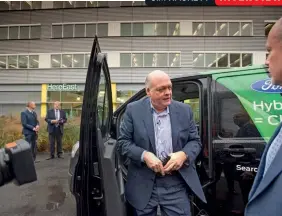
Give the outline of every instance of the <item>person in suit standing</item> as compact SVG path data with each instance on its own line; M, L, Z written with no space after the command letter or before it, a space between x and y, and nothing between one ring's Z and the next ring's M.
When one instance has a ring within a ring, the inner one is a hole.
M30 100L27 104L26 110L21 112L21 123L23 128L22 132L25 137L25 140L30 144L33 157L35 162L37 162L39 161L36 161L37 147L37 135L39 131L39 122L37 118L37 113L36 115L35 109L36 107L35 102L31 101Z
M196 171L195 160L200 152L202 147L196 126L193 118L193 114L190 106L186 104L172 100L172 84L168 75L164 71L157 70L150 73L147 77L145 82L147 97L131 103L127 105L120 128L120 135L118 138L117 148L122 157L130 160L128 168L127 182L125 186L125 195L127 200L135 210L136 216L152 216L157 214L157 207L160 206L162 215L173 216L190 216L191 214L189 198L188 193L195 193L203 202L207 202Z
M282 216L282 197L281 193L282 183L282 124L280 124L266 146L260 162L256 176L250 192L248 202L245 211L245 216ZM267 50L269 54L266 60L266 64L269 68L269 73L273 85L282 85L282 18L280 18L274 25L269 33L266 44Z
M55 151L55 142L56 140L57 148L57 154L58 158L63 158L62 153L62 138L64 130L64 125L67 121L66 115L65 111L61 110L60 107L60 103L61 102L58 101L54 102L54 108L49 110L48 111L45 120L48 124L47 128L49 135L50 155L50 157L46 160L54 159Z

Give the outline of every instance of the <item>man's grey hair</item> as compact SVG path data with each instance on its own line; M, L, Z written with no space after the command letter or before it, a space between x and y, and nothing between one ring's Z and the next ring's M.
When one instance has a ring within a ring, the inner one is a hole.
M30 107L31 104L36 103L33 101L28 101L26 105L28 107Z
M276 22L270 31L275 29L276 30L277 30L276 38L280 41L278 42L281 42L282 44L282 17L277 21Z
M145 88L151 88L151 80L154 75L165 74L167 75L164 71L160 70L155 70L151 72L150 72L147 76L145 80Z

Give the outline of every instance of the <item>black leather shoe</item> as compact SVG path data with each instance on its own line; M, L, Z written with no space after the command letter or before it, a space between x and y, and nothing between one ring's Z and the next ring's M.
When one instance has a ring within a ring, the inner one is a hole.
M54 156L52 156L48 158L45 160L49 160L54 159Z

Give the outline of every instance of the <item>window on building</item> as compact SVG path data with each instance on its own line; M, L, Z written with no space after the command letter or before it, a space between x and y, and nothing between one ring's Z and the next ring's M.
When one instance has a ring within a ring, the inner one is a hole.
M180 34L180 23L174 22L170 23L168 23L168 36L179 36Z
M20 26L20 30L19 28L20 32L20 39L29 39L30 38L29 33L29 31L30 27L28 26Z
M217 66L216 63L217 60L216 53L207 53L205 56L205 67L215 67Z
M32 9L32 2L30 1L22 1L21 4L21 10L28 10Z
M29 68L39 68L39 55L30 55L29 58Z
M3 40L8 39L8 27L0 27L0 39Z
M62 38L62 25L53 25L52 28L52 38Z
M226 22L219 22L217 23L216 24L216 31L215 36L228 36L228 23Z
M193 66L196 67L204 67L205 63L205 54L203 53L193 53Z
M252 28L252 23L248 22L241 22L241 36L251 36L252 34L253 29Z
M41 38L41 26L39 25L34 25L36 26L31 26L30 33L30 38L33 39L37 39Z
M19 55L18 58L18 68L23 69L24 68L28 68L28 63L29 63L28 59L28 55Z
M121 31L120 35L123 36L131 36L131 25L133 24L129 23L121 23Z
M154 54L152 53L144 53L144 66L147 67L153 67L155 63L154 60Z
M166 22L162 23L155 23L154 30L155 28L155 35L158 36L167 36L168 34L168 23L164 23Z
M86 37L94 37L96 33L96 24L86 24Z
M192 25L193 36L204 36L204 23L198 22L193 22Z
M133 23L132 26L132 36L143 36L143 30L144 32L143 27L143 23Z
M0 56L0 69L6 69L7 61L7 57L5 56Z
M90 54L85 54L85 67L88 67L90 58Z
M11 6L11 10L20 10L21 8L21 2L19 1L12 1L10 2Z
M42 7L42 2L40 1L32 1L32 9L41 9Z
M87 7L98 7L98 1L87 1Z
M72 55L70 54L63 54L62 57L62 68L71 68L72 66Z
M104 37L108 36L108 24L106 23L101 23L97 24L97 35L100 37Z
M240 23L236 22L230 22L229 25L229 36L240 36Z
M64 1L64 8L74 8L75 1Z
M180 53L169 53L169 67L180 67Z
M51 55L51 67L54 68L60 68L61 66L61 54L53 54L55 55Z
M216 30L216 23L214 22L206 22L205 25L205 31L204 35L207 36L215 36Z
M108 1L98 1L98 7L108 7Z
M166 53L157 53L155 54L154 55L154 59L155 63L154 66L161 67L168 67L168 54Z
M75 24L74 29L75 27L75 33L74 37L85 37L85 24Z
M63 3L65 2L61 1L53 1L53 8L59 8L57 9L62 8L63 8Z
M74 25L72 24L67 24L63 25L63 37L66 38L72 38L74 34L73 35L74 31Z
M16 63L18 63L18 59L17 56L8 56L8 68L10 69L14 69L18 68L18 64Z
M19 37L19 27L17 26L9 26L9 39L18 39Z
M5 12L5 10L9 10L10 7L8 2L4 1L1 1L0 4L0 10L4 10Z
M74 54L73 57L73 67L76 68L83 68L84 66L84 54Z
M271 29L275 23L273 22L269 23L266 23L265 26L265 36L268 37L268 35Z
M217 67L221 68L232 67L243 67L247 66L252 65L253 59L253 54L251 53L193 53L193 66L196 67L212 67L210 68Z
M143 67L143 53L132 53L132 67Z
M121 53L120 56L120 67L131 67L131 54L129 53Z

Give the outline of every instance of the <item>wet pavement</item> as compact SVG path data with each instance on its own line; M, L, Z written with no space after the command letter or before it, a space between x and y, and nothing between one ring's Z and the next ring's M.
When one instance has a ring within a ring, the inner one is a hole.
M3 216L76 216L76 210L75 201L69 190L68 183L69 154L65 154L63 159L45 160L48 156L48 154L41 154L36 157L41 161L36 164L37 177L38 179L36 182L20 186L16 186L12 183L5 185L0 188L0 215Z

